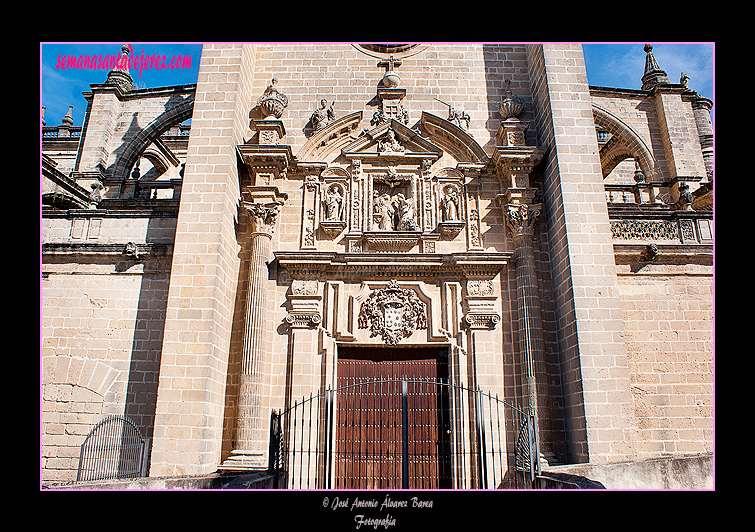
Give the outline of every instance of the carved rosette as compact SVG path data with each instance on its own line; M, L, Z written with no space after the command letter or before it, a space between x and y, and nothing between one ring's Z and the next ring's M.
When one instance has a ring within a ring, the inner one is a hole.
M358 321L359 329L370 328L370 337L380 336L387 345L396 345L403 339L412 335L415 331L427 328L426 312L424 303L420 300L415 291L401 288L396 280L391 280L385 288L373 291L361 305Z
M510 203L503 206L504 217L507 225L511 231L514 241L524 236L532 236L535 225L539 217L541 209L541 204L512 204Z

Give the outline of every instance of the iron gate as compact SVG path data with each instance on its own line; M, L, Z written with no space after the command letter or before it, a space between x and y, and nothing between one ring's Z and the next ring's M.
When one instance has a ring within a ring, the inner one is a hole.
M537 436L533 413L480 389L473 389L441 379L405 378L364 379L300 399L282 413L273 412L271 425L270 468L275 474L277 487L300 489L436 489L515 488L529 486L539 472Z
M81 447L77 477L77 481L84 481L139 477L146 476L146 441L132 420L126 417L117 415L111 415L99 422L88 435Z

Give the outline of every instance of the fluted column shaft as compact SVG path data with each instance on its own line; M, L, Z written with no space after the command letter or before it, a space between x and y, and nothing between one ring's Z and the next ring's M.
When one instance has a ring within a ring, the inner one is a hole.
M534 410L536 409L536 393L535 362L543 359L543 335L534 254L532 242L532 234L516 239L516 271L518 302L520 350L524 355L527 380L529 407Z
M262 203L244 202L243 204L249 214L251 226L251 234L249 272L247 291L239 384L237 421L234 448L230 457L224 465L224 469L244 469L264 467L268 441L267 425L268 417L263 407L265 364L264 321L267 297L266 290L266 281L268 274L267 262L270 254L272 236L281 202Z
M236 450L254 450L254 446L264 450L263 438L261 432L264 426L262 417L261 392L264 350L264 310L266 306L266 297L265 280L267 276L266 258L269 254L271 235L263 233L256 233L252 235L243 342L242 350L236 442Z
M524 360L529 408L536 412L537 400L536 370L534 365L543 360L544 345L533 243L534 226L540 214L540 205L531 205L520 203L504 205L504 212L507 224L512 232L515 249L515 259L519 324L519 336L520 352Z

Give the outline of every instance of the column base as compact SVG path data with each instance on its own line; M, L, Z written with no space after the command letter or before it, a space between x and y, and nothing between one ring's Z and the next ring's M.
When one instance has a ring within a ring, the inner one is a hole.
M242 471L263 470L267 469L266 457L263 453L246 450L233 450L230 455L217 469L221 471Z

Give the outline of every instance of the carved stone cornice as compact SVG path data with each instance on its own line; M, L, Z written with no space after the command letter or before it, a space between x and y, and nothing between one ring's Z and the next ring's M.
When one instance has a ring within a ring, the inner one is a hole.
M529 175L532 171L540 162L545 153L544 149L540 147L524 146L497 146L495 149L491 158L500 179L502 183L506 183L509 187L520 188L525 188L529 187Z
M292 170L295 163L290 146L278 144L274 145L243 144L237 146L237 152L246 167L254 185L272 185L277 178L283 177Z
M493 278L508 265L512 256L512 252L471 252L444 254L410 253L346 253L315 251L276 251L274 254L280 266L286 270L295 278L321 278L351 280L380 279L418 279L441 278L461 279L474 278Z

